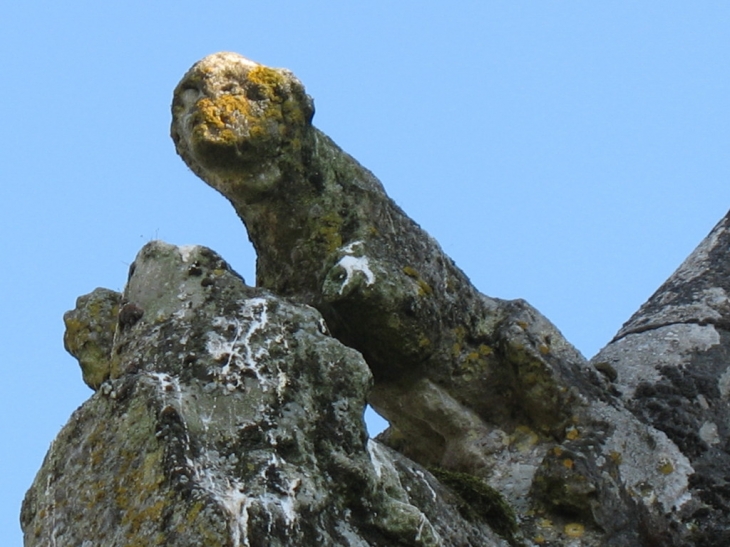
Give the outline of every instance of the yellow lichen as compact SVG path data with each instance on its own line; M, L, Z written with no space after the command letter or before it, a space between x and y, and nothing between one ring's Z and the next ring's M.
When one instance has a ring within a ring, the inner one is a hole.
M609 451L609 456L614 463L620 465L622 462L622 455L620 452L614 451Z
M572 427L567 430L566 434L566 438L569 440L575 440L579 438L580 434L578 429L574 427Z
M489 362L487 358L493 351L489 346L483 344L477 347L475 350L469 351L464 355L461 354L465 349L459 341L452 345L452 354L456 359L461 355L460 373L464 375L464 378L468 380L484 372L489 367Z
M257 90L267 99L273 101L282 101L282 91L286 83L284 78L277 70L261 65L259 65L248 72L247 77L248 81L259 86Z
M659 472L665 475L671 474L674 470L672 463L668 459L662 458L659 462L657 468Z
M479 345L478 350L479 354L483 356L487 356L493 353L493 352L492 348L484 344L480 344L482 345Z
M430 295L433 293L433 289L431 287L428 283L421 279L417 281L419 286L419 290L418 292L419 296L425 296Z
M198 122L205 124L209 127L212 126L220 130L231 127L234 123L238 123L242 118L249 116L249 108L248 103L245 97L241 95L224 94L218 97L214 100L207 98L202 98L197 101L196 106L198 114Z
M532 449L539 441L539 436L531 429L528 426L522 425L517 427L513 433L509 436L510 444L516 447L521 453Z
M186 519L188 524L192 523L197 517L200 512L203 508L205 504L201 501L197 501L189 510ZM179 527L180 529L184 529L184 524L180 522Z
M569 537L574 538L578 538L583 536L585 532L585 528L582 524L578 523L569 523L564 526L564 533Z
M247 76L248 82L256 86L256 91L261 98L269 101L264 117L273 117L278 121L285 120L288 126L302 126L308 121L300 103L297 99L296 95L289 93L290 87L286 77L277 70L263 66L258 66L249 71Z
M420 275L416 269L410 266L403 267L403 272L408 276L414 279L418 286L418 296L424 296L431 295L433 291L432 287L424 280L422 279Z

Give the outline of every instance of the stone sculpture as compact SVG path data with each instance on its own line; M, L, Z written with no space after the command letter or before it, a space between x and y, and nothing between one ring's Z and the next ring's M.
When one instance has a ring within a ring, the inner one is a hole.
M90 544L261 545L570 545L583 546L726 545L730 543L729 430L730 369L726 363L726 220L589 364L539 312L522 300L508 301L481 295L436 243L388 197L379 181L311 124L314 107L302 84L288 70L268 68L232 53L218 53L195 64L174 91L172 133L178 153L196 174L228 199L245 225L257 253L257 288L247 287L214 252L199 247L179 248L157 242L147 245L136 258L123 296L103 289L81 298L66 318L65 347L79 359L86 383L97 391L61 432L24 503L22 518L27 545L80 545L94 531ZM368 439L361 419L366 398L392 425L378 440ZM62 494L71 488L84 493L78 500ZM84 510L91 506L103 508L92 517Z

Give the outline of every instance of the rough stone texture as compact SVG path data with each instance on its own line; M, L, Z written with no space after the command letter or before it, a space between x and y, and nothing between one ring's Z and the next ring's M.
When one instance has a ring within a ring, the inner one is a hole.
M730 261L728 257L730 216L726 216L681 266L629 320L610 343L592 361L596 367L614 370L613 386L629 409L644 422L664 432L687 456L694 470L689 481L691 500L682 507L680 515L687 528L687 542L699 546L730 546L730 329Z
M64 348L79 361L84 382L91 388L95 390L112 375L110 355L115 329L114 325L118 320L122 297L120 293L102 288L97 288L92 293L77 298L76 308L66 313L63 318L66 329L64 336Z
M22 519L27 545L337 545L372 546L423 545L717 546L730 544L729 414L730 378L727 356L727 224L725 220L590 364L543 315L522 300L508 301L481 295L436 243L389 198L378 180L312 125L313 101L290 71L265 67L232 53L220 53L194 64L174 91L172 134L178 153L194 172L229 199L245 225L258 255L256 289L246 286L214 252L198 247L178 248L157 242L144 247L134 264L123 296L103 289L81 298L66 316L66 348L79 359L85 380L96 392L61 432L24 502ZM392 424L377 440L368 440L361 417L366 399Z
M312 308L288 302L263 290L247 287L219 256L202 247L179 248L154 241L143 248L135 261L123 299L141 311L133 322L110 329L115 342L107 347L115 363L113 376L76 412L55 441L24 502L21 519L27 546L155 545L198 546L367 546L508 545L486 524L496 516L484 515L438 483L426 470L367 437L362 415L372 376L361 355L328 335L320 314ZM99 301L99 291L81 300L75 318L89 330L99 323L95 314L88 314L89 302Z
M230 53L212 55L193 66L174 92L172 134L178 152L195 173L228 198L245 224L258 256L257 285L319 309L336 338L363 353L376 381L368 401L392 423L382 440L417 462L478 476L502 493L519 516L526 537L545 542L562 542L569 526L575 543L583 545L625 545L662 540L674 519L668 512L685 501L691 467L687 458L665 434L638 421L611 392L610 384L572 347L549 321L523 300L506 301L481 295L434 241L388 197L377 179L309 123L314 109L300 82L288 71L267 68Z

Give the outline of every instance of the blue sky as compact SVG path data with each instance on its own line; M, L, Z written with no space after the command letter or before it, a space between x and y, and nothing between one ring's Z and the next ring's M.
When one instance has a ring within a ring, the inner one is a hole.
M586 356L593 356L684 259L730 207L729 4L722 2L643 1L591 2L435 1L303 2L267 1L43 2L7 2L0 23L0 58L3 70L3 129L0 133L0 224L2 305L0 361L5 375L0 387L1 458L0 535L8 545L20 545L19 505L50 443L75 408L90 396L74 360L64 352L62 314L73 307L76 297L100 286L122 290L129 264L142 244L157 238L176 244L201 243L219 252L252 284L254 258L243 227L226 201L192 175L176 155L168 134L171 91L189 66L207 54L223 50L236 51L262 63L293 69L316 100L315 124L381 178L391 196L441 243L482 292L501 298L525 298L547 315Z

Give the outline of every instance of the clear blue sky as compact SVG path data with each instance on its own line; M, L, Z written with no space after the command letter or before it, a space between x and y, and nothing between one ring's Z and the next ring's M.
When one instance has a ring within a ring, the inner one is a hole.
M62 315L79 296L99 286L122 290L128 265L144 242L157 238L176 244L199 243L217 250L252 284L254 258L243 227L226 201L193 176L176 156L168 134L171 91L192 62L219 50L236 51L265 64L290 68L302 79L317 105L314 123L380 177L391 196L439 242L484 293L503 298L525 298L547 315L586 356L592 356L680 263L730 207L730 73L730 3L669 1L566 2L456 1L282 2L207 1L47 2L6 2L0 22L3 128L0 132L1 346L0 420L2 425L0 533L4 545L20 545L19 505L50 443L75 408L90 396L74 360L62 350Z

